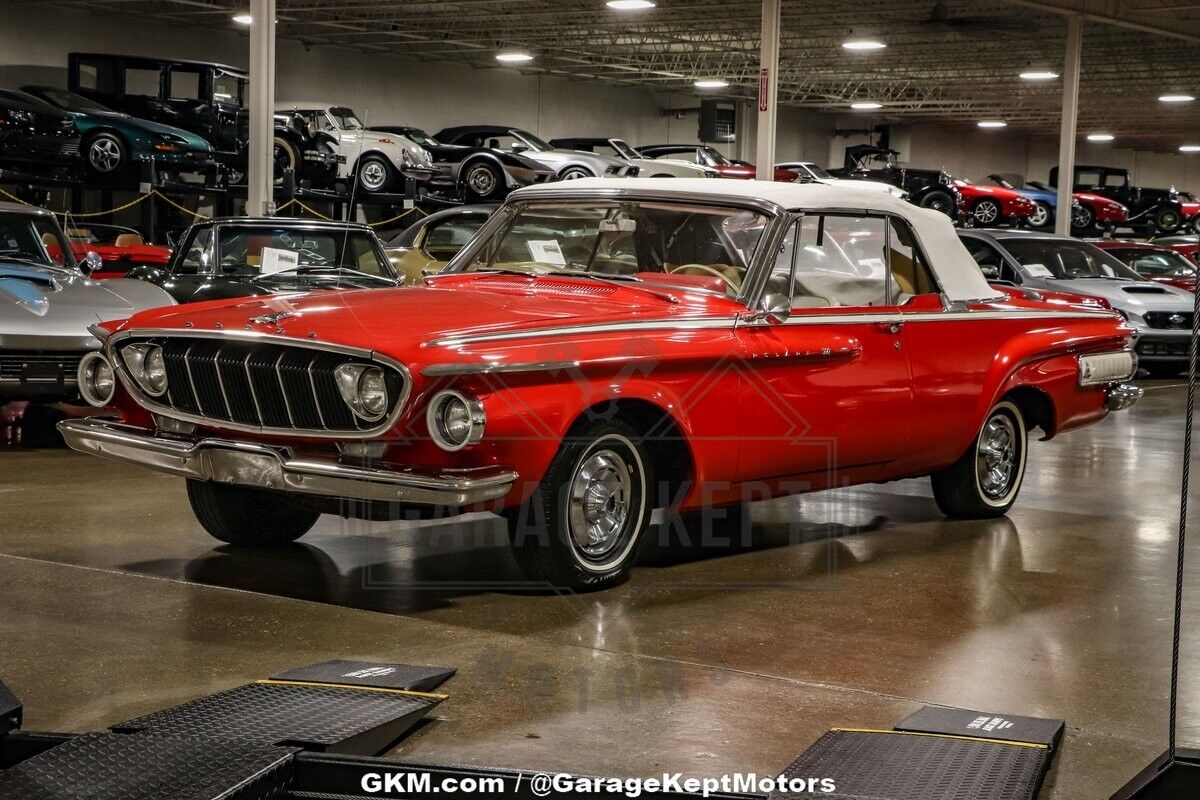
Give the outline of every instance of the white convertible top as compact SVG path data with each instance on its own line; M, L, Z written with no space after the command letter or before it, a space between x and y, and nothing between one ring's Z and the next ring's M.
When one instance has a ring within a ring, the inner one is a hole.
M518 199L527 194L543 195L552 191L574 192L592 189L624 189L706 196L714 198L753 199L774 203L788 210L816 212L824 210L858 210L893 213L908 220L917 236L946 298L952 301L970 301L1004 296L987 283L975 261L960 240L950 220L944 213L922 208L883 192L840 185L834 186L817 183L804 184L753 180L673 178L584 178L575 180L531 186L511 193L510 199Z

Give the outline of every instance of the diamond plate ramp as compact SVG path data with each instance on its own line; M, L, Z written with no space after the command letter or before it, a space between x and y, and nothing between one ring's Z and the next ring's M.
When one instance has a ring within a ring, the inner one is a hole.
M834 730L824 735L784 771L781 777L792 779L832 779L837 787L834 792L808 791L771 793L770 800L1034 800L1053 751L1044 745L991 741L944 735L890 731Z
M0 772L0 797L4 800L271 800L281 796L291 778L290 763L297 749L189 735L185 738L147 734L86 733Z
M388 664L342 660L332 660L286 671L272 676L271 680L278 681L301 682L359 686L423 692L430 692L454 675L455 668Z

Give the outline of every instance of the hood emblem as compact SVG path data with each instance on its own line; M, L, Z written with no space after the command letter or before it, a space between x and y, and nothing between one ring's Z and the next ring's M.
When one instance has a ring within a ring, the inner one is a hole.
M1186 321L1186 319L1184 315L1176 313L1171 315L1168 319L1168 323L1173 327L1177 328L1182 327Z
M275 325L284 319L300 316L299 313L291 311L281 311L273 313L256 316L249 319L251 323L270 325Z

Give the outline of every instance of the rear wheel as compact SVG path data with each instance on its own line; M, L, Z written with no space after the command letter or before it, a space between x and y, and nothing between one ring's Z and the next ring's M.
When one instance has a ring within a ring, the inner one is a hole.
M277 136L273 140L273 180L277 183L281 183L286 170L290 170L295 174L299 172L300 155L294 145L284 138Z
M1021 411L1013 402L1004 400L992 408L974 442L952 466L931 475L934 496L940 510L949 517L975 519L1003 516L1014 503L1022 482L1026 460L1027 432Z
M1153 216L1153 222L1155 230L1158 235L1169 235L1174 233L1178 230L1182 223L1181 215L1178 210L1172 207L1165 207L1157 210Z
M122 174L128 169L130 161L127 147L122 139L114 133L100 132L89 138L82 148L85 155L86 164L89 172L94 175L109 178L116 177Z
M483 161L477 161L468 165L463 178L463 186L469 200L480 202L495 199L501 192L505 184L500 170L495 166Z
M250 547L279 547L295 541L309 531L319 518L319 512L295 504L283 493L267 490L187 479L187 493L192 510L205 530L216 539L234 545Z
M1088 206L1081 204L1073 206L1072 210L1071 223L1073 228L1079 230L1088 230L1095 224L1095 215L1093 210Z
M591 177L594 177L590 171L585 168L577 166L565 168L560 174L561 180L568 180Z
M929 208L946 214L954 218L954 203L953 196L947 191L936 190L929 193L922 198L920 205L925 208Z
M368 192L382 192L392 183L393 170L386 158L377 154L368 154L359 161L356 173L356 178L361 189Z
M559 450L538 487L523 507L507 515L512 546L517 559L528 578L584 592L608 587L624 582L634 561L638 545L650 522L653 468L639 432L620 419L592 423L572 433Z

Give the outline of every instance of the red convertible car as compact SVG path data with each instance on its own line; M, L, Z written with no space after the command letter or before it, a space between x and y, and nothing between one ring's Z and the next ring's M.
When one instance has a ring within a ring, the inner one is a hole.
M75 260L82 263L90 252L96 252L102 265L88 276L95 279L122 278L133 266L164 266L170 263L172 250L168 247L146 243L141 235L133 229L109 225L76 225L66 230Z
M986 186L973 184L957 179L954 184L959 191L960 197L960 211L973 221L978 227L994 227L1005 224L1013 225L1026 223L1035 213L1036 205L1029 199L1016 191L998 186Z
M290 295L172 307L94 326L105 348L79 367L92 404L115 407L114 417L69 420L59 426L71 448L185 477L191 504L203 528L222 541L251 546L282 545L307 533L322 512L387 520L412 511L494 510L506 518L515 555L536 585L594 590L625 578L656 509L670 509L665 519L699 536L706 525L747 519L745 503L765 497L928 475L940 510L956 518L1004 515L1018 496L1033 428L1045 438L1094 422L1137 401L1130 328L1110 310L1048 303L990 287L945 215L878 192L818 185L678 179L580 180L516 190L443 271L412 287Z
M1197 287L1197 266L1174 248L1156 244L1136 241L1118 240L1091 240L1091 243L1111 254L1146 279L1194 292Z

